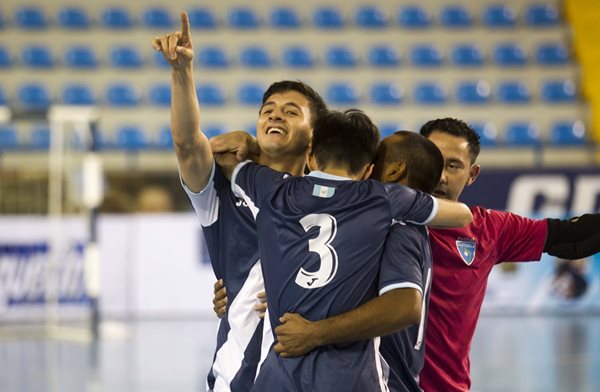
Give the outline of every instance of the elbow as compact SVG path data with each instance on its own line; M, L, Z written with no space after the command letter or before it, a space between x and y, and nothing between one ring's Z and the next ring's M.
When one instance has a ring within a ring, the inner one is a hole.
M422 312L422 302L420 301L415 301L412 306L407 318L407 322L408 326L418 324L421 322Z

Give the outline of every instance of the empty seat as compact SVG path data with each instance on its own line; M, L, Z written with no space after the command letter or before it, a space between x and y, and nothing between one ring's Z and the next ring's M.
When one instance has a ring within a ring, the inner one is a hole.
M289 7L277 7L271 11L270 18L270 23L272 27L282 29L292 29L299 28L301 24L300 18L297 13L293 8Z
M559 121L552 124L550 129L549 142L554 145L559 146L569 146L584 145L587 143L585 125L580 121Z
M188 16L191 27L195 29L215 29L218 24L217 19L212 11L206 8L197 7L192 9L188 10Z
M490 122L475 122L470 124L473 129L477 132L480 138L480 142L481 146L486 147L492 147L498 145L498 133L496 125Z
M326 64L332 67L343 68L350 68L356 66L358 62L358 58L356 54L350 47L342 46L334 46L328 48L325 53L325 60Z
M327 87L326 92L327 102L336 105L353 105L359 103L359 96L357 91L355 87L349 83L337 82L331 84Z
M400 65L400 55L399 51L395 48L389 45L378 45L369 48L368 55L368 62L371 66L376 67L394 67Z
M229 13L229 24L232 28L239 29L254 29L260 26L260 21L253 9L245 7L239 7L237 8L233 8Z
M506 143L511 146L536 146L540 144L540 135L538 127L534 124L529 122L514 122L507 125L505 132Z
M50 145L50 130L48 124L38 124L33 127L31 131L30 141L28 145L29 149L40 150L48 150Z
M344 27L344 20L341 12L338 8L327 6L329 7L319 7L315 9L313 16L313 21L314 25L318 28L325 29L339 29Z
M271 57L265 48L257 46L253 46L242 49L240 56L240 60L242 64L248 67L253 68L267 68L272 65L272 61Z
M133 86L129 84L125 83L114 83L107 88L106 95L106 100L108 104L112 106L116 106L131 107L136 106L140 103L141 97L139 91Z
M422 45L417 45L412 47L410 53L411 63L416 66L421 67L438 67L442 65L443 61L443 56L441 50L437 46L424 44Z
M17 150L19 145L16 129L11 125L4 125L0 124L0 151Z
M165 125L159 130L158 139L156 145L159 149L172 149L173 147L173 141L171 132L170 127L169 125Z
M221 68L225 68L229 67L230 63L229 59L224 50L218 47L211 46L200 49L198 53L198 63L203 67L216 69Z
M153 52L153 61L156 66L162 68L170 68L171 67L169 63L162 53L162 51L158 52Z
M262 99L265 89L262 85L255 83L246 83L239 87L238 92L238 101L244 105L255 106L259 107L262 103Z
M151 104L159 106L166 106L164 107L170 106L171 102L171 88L169 84L165 83L162 83L151 86L149 93L149 100Z
M431 17L428 11L426 11L423 7L415 5L403 7L399 10L397 19L400 26L411 29L419 29L426 28L430 27L431 23Z
M143 11L142 19L145 26L151 28L155 28L159 29L168 28L173 26L174 22L172 17L170 11L164 8L160 7L151 7Z
M83 8L75 7L64 7L59 10L58 17L58 21L60 25L64 28L71 29L85 29L90 27L90 20L86 12Z
M91 47L83 46L74 46L67 49L65 53L64 60L65 63L68 67L82 69L91 69L97 67L98 63L97 57L95 53Z
M47 27L48 21L46 16L41 8L33 6L27 6L16 9L14 16L15 23L21 28L26 29L42 29Z
M133 21L128 10L124 8L116 7L112 7L105 9L102 13L101 18L103 26L108 28L121 29L130 29L133 25Z
M482 49L478 46L474 44L458 44L453 47L451 54L451 59L454 64L461 67L478 67L483 66L485 60L484 55Z
M457 5L450 5L443 7L440 13L440 21L442 25L451 28L464 28L472 26L472 16L469 10L463 6Z
M396 105L401 103L403 98L404 93L402 89L398 84L385 82L379 82L371 86L370 91L370 100L374 103L380 105Z
M1 46L0 47L0 68L8 68L12 65L12 61L11 56L9 52L5 47Z
M143 64L143 59L141 53L137 47L126 47L118 47L111 49L110 56L110 62L113 67L122 68L140 68Z
M43 110L50 106L52 100L51 98L51 94L47 87L39 83L27 83L20 86L17 93L19 104L27 109L36 110Z
M94 105L96 100L92 89L89 85L81 84L71 84L63 88L62 95L62 102L67 105Z
M565 45L561 43L541 43L536 49L536 59L537 63L541 65L548 66L563 65L569 63L570 60L569 53Z
M225 128L222 124L218 124L212 123L213 124L208 124L201 127L202 128L202 132L209 138L220 135L224 133L225 133Z
M515 26L516 17L514 9L510 5L506 4L493 4L486 7L483 12L483 20L485 25L492 28L509 28Z
M577 97L575 85L573 81L568 79L562 80L548 80L543 83L541 91L541 96L543 101L549 103L568 103L575 102Z
M134 125L126 125L121 127L117 130L116 137L116 142L115 144L116 148L121 149L128 151L135 151L140 150L146 148L148 144L145 135L144 130L140 126Z
M532 4L526 9L525 14L525 20L527 24L531 26L540 27L553 26L558 25L559 21L559 16L558 11L554 5L548 4Z
M358 8L355 15L355 21L357 26L364 28L372 29L376 29L383 28L387 26L389 21L389 15L386 10L381 7L374 5L366 5Z
M287 66L291 68L312 68L315 64L315 59L313 55L307 47L299 46L292 46L284 49L283 54L283 63Z
M427 105L441 105L446 103L447 99L447 91L445 87L440 84L436 82L420 82L415 85L413 92L413 98L418 104Z
M222 88L214 84L205 84L196 88L196 91L199 102L201 105L212 106L220 106L224 105L226 101L224 92Z
M471 81L465 81L459 83L456 89L456 98L459 103L470 105L485 104L489 102L491 94L491 89L489 83L483 80L473 80Z
M525 50L521 44L515 43L499 43L494 49L494 60L497 65L504 66L522 66L526 65L527 61Z
M45 46L31 46L25 47L22 51L22 61L25 66L33 68L52 68L54 65L54 58L49 48Z
M531 99L531 95L528 87L523 81L517 80L499 81L496 92L496 96L499 102L510 104L524 103L528 103Z

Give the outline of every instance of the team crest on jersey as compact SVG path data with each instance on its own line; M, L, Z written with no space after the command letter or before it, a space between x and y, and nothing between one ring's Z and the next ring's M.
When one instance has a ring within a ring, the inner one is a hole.
M467 265L471 265L475 258L476 248L476 243L475 239L471 238L459 238L456 242L456 244L459 254L462 259Z

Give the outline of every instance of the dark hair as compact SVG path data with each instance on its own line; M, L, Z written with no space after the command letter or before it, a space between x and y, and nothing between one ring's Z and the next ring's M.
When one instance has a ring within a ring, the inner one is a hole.
M422 126L420 130L420 134L428 138L434 131L445 133L466 139L468 143L469 153L471 159L471 163L475 162L480 152L480 138L477 132L470 126L462 120L451 118L443 118L429 121Z
M385 162L394 162L403 161L406 163L408 174L408 186L415 189L428 193L432 193L436 187L440 179L444 166L444 160L441 152L434 143L423 136L411 131L397 131L394 134L402 138L394 143L386 145L385 158Z
M342 113L338 111L329 111L315 122L313 132L312 151L319 165L327 166L329 164L340 165L346 167L353 173L358 173L364 165L372 163L376 155L379 143L379 133L378 129L364 112L357 109L350 109Z
M282 80L271 84L263 94L262 103L263 106L271 96L275 94L288 92L289 91L295 91L306 97L309 102L309 107L311 115L311 125L314 127L315 122L328 111L327 105L323 99L313 88L301 81Z

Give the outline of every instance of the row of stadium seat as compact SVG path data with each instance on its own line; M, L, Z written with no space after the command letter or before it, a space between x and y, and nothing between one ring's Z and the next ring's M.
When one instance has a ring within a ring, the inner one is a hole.
M504 130L504 138L499 137L496 126L491 123L474 123L473 127L479 131L482 145L487 147L504 146L538 146L544 143L555 146L580 146L585 145L587 136L583 123L579 121L558 121L551 124L547 140L541 138L539 128L536 124L524 121L509 123ZM117 129L112 139L100 133L100 148L106 150L114 149L131 151L149 149L172 149L172 140L169 128L165 126L160 129L156 138L149 137L148 132L138 125L126 125ZM19 139L14 126L8 125L0 126L0 151L31 150L47 150L50 142L50 136L48 126L43 124L31 128L29 141L25 143ZM217 125L210 125L202 129L210 138L227 131L224 127ZM380 131L383 138L398 130L397 124L380 124ZM256 130L252 124L248 130L255 134ZM74 139L75 148L80 143Z
M209 8L194 8L189 10L190 22L194 28L213 29L223 24L236 29L254 29L266 24L275 28L288 29L300 28L307 23L293 7L277 7L272 9L268 17L263 17L250 7L233 7L223 21ZM378 5L365 5L354 10L351 21L344 17L344 11L341 7L329 6L318 7L313 10L310 20L312 26L324 29L339 29L349 25L370 29L384 28L393 24L389 14L394 12ZM139 20L123 7L110 7L102 11L98 24L107 28L129 29L138 24L151 28L171 28L177 25L178 21L168 9L159 7L151 7L143 10ZM483 25L493 28L508 28L516 26L518 21L515 9L510 4L492 4L484 8L481 17ZM560 22L559 12L554 5L539 3L527 6L523 13L523 20L526 25L534 27L557 26ZM418 5L406 5L396 10L396 21L399 26L406 28L428 28L435 24L433 17L427 9ZM436 23L448 28L468 28L477 23L469 8L458 5L447 5L439 10ZM14 10L14 23L22 29L41 29L46 28L53 23L40 7L26 6ZM94 25L94 19L82 8L69 6L58 9L56 20L59 26L69 29L85 29Z
M533 100L532 92L526 83L520 80L506 80L498 82L494 89L486 80L466 80L456 84L453 97L458 103L467 105L488 104L494 100L504 104L527 104ZM15 99L10 100L0 87L0 105L14 104L27 108L40 108L47 107L55 101L49 88L39 83L29 83L19 87ZM551 79L543 82L539 91L540 101L551 104L576 102L578 98L575 85L571 79ZM120 82L108 85L105 91L104 103L110 106L134 107L144 103L141 92L134 85ZM448 103L451 99L446 87L442 84L434 81L422 81L413 85L411 98L416 104L431 105L440 105ZM391 82L376 82L369 87L368 100L377 105L398 105L406 100L404 89L400 84ZM325 88L325 96L328 102L335 105L353 105L361 103L364 98L353 83L333 82ZM61 103L71 105L92 105L101 103L96 92L87 84L73 84L63 87L60 99ZM204 84L197 87L197 94L201 105L222 106L233 102L223 88L216 84ZM260 106L265 86L258 83L242 83L237 90L235 99L239 104ZM154 84L148 88L147 101L150 105L169 106L171 95L169 84Z
M280 61L276 61L273 55L265 48L258 46L250 46L242 49L234 61L224 48L210 46L200 48L196 52L196 63L203 67L216 69L229 67L236 63L249 68L268 68L279 64L293 68L312 68L318 64L317 56L306 46L294 46L283 49ZM102 61L92 48L85 46L75 46L66 49L62 62L66 67L81 69L93 69L104 63L117 68L140 68L147 64L143 51L136 47L128 46L118 46L111 49L107 61ZM352 47L341 45L335 45L326 49L322 56L323 62L326 66L341 68L357 67L364 62L373 67L398 67L402 62L401 52L393 45L375 45L369 48L363 59ZM499 67L525 67L531 60L524 47L520 43L507 42L497 44L493 49L490 60ZM482 48L474 44L457 44L449 50L449 59L453 65L463 67L480 67L489 63ZM19 63L27 67L44 69L52 68L60 64L50 47L39 45L22 47ZM543 42L536 47L534 57L536 64L543 66L558 66L570 63L570 53L564 44L553 42ZM442 67L446 62L443 51L437 44L419 44L410 48L409 53L410 64L417 67ZM6 48L0 46L0 68L8 68L13 65L15 56L8 52ZM153 60L154 66L169 67L161 53L155 53Z

